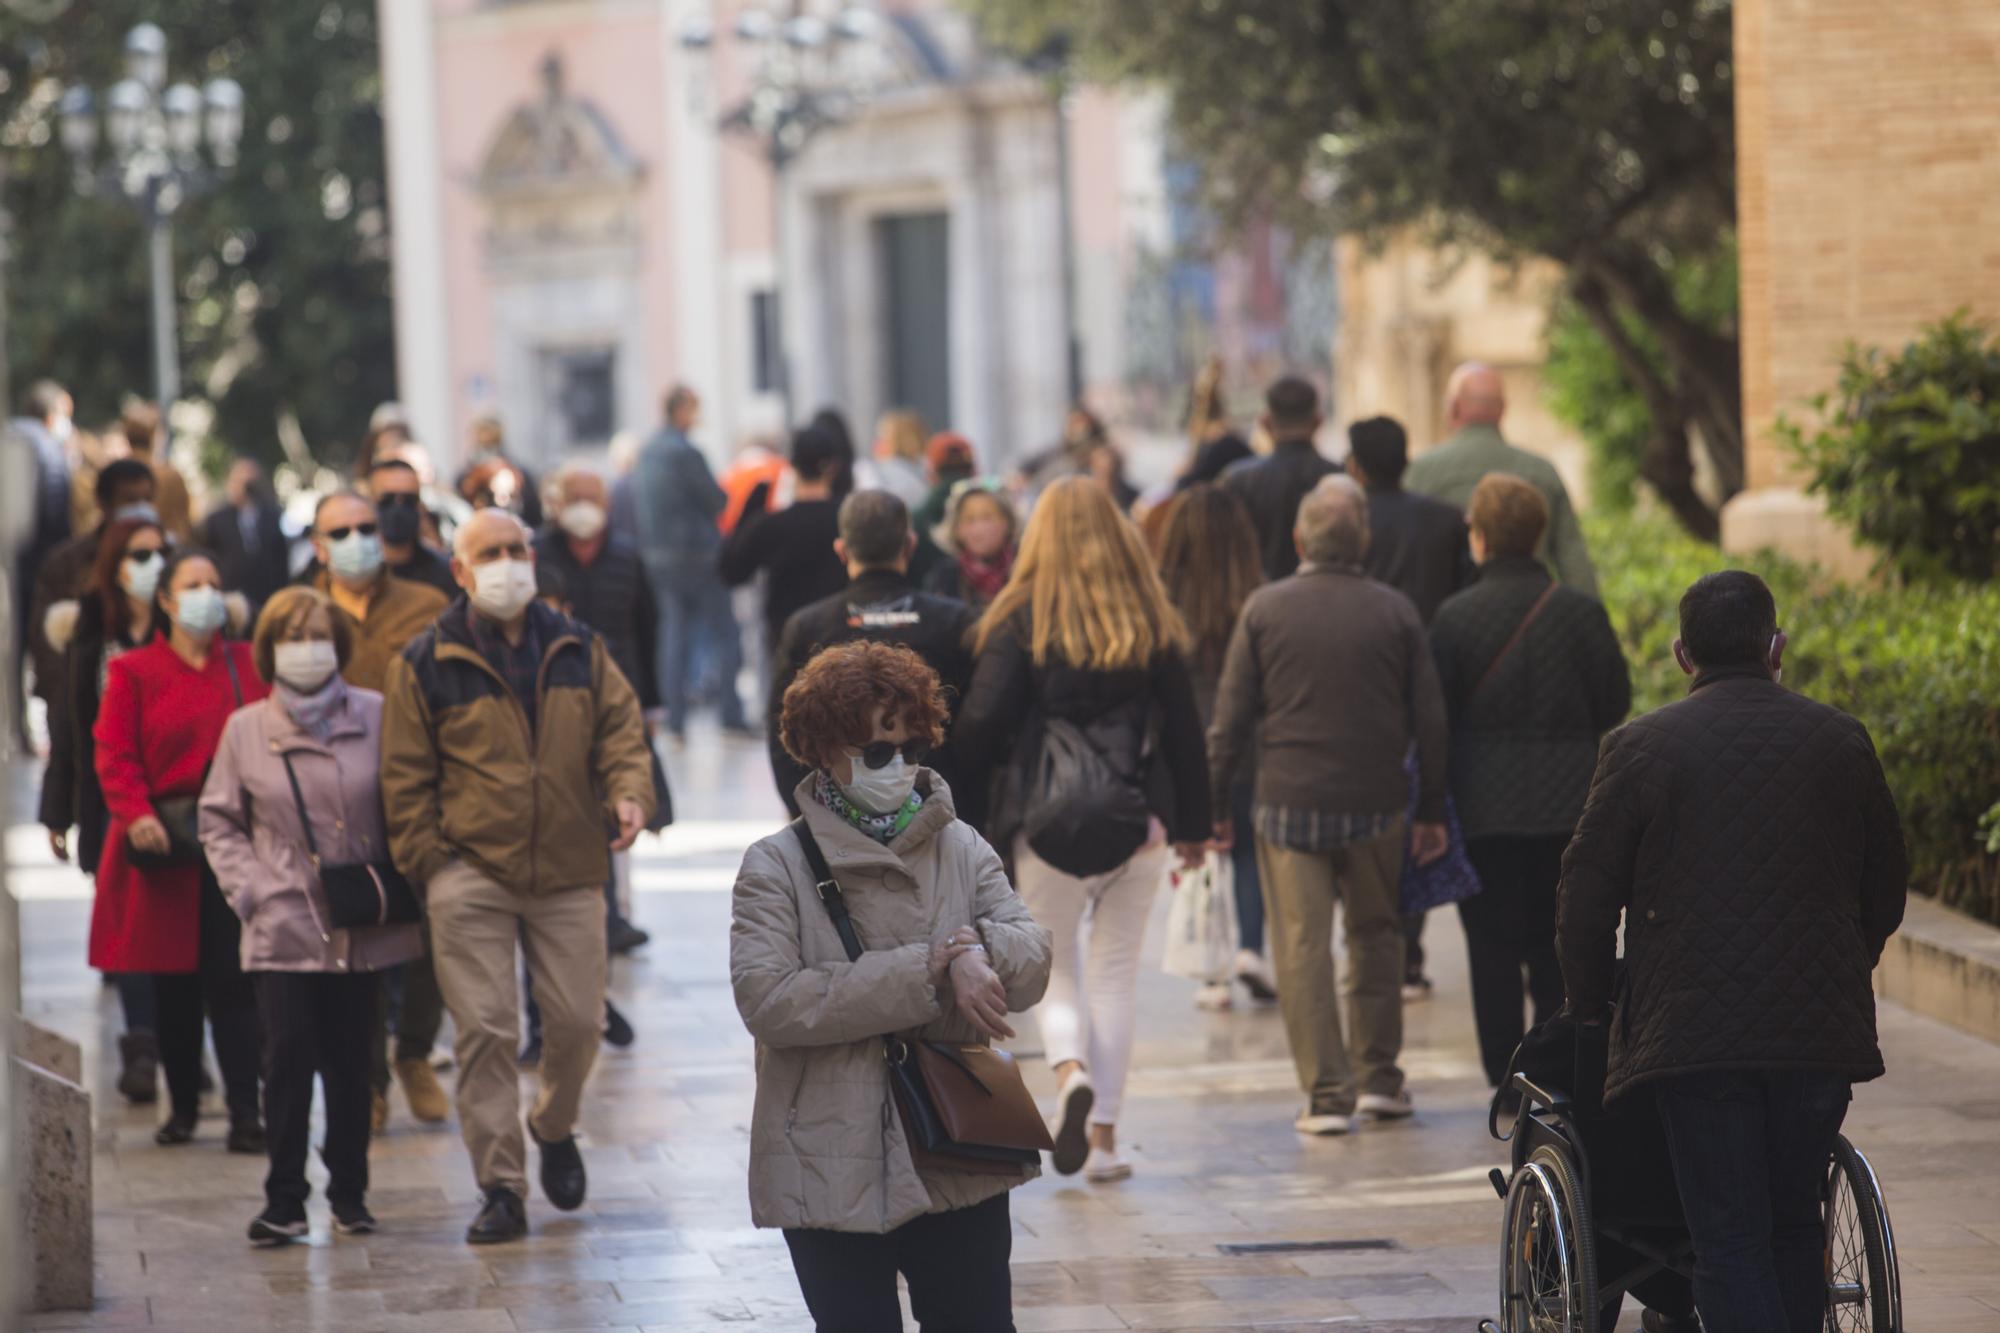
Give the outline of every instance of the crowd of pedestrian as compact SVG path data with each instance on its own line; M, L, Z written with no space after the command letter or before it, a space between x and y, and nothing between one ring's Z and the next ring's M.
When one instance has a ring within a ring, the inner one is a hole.
M737 1004L760 1049L749 1161L755 1222L784 1229L807 1304L822 1327L894 1327L898 1270L917 1312L972 1308L977 1329L1008 1324L1008 1191L1034 1177L1044 1136L1054 1171L1108 1187L1135 1172L1118 1136L1135 1043L1142 945L1160 893L1199 871L1233 886L1228 963L1201 979L1198 1006L1276 1005L1298 1075L1298 1131L1330 1137L1417 1113L1402 1058L1404 1004L1428 998L1422 908L1454 901L1465 929L1479 1059L1504 1109L1510 1063L1532 1021L1611 1022L1611 1098L1655 1082L1683 1191L1729 1192L1751 1164L1769 1227L1747 1235L1724 1206L1690 1207L1700 1308L1803 1309L1806 1182L1787 1134L1818 1150L1838 1127L1849 1081L1880 1074L1866 972L1902 912L1902 853L1894 806L1860 726L1778 688L1784 642L1767 590L1745 573L1704 579L1680 606L1691 699L1631 723L1629 671L1559 474L1505 439L1502 376L1468 365L1449 381L1450 437L1414 457L1397 421L1356 420L1343 460L1322 454L1320 395L1295 375L1270 385L1251 445L1232 428L1214 377L1199 386L1187 462L1167 488L1141 493L1096 416L1072 412L1061 443L1009 475L981 474L974 442L891 412L865 458L831 410L717 478L696 442L700 397L676 387L653 437L624 447L616 477L572 461L538 482L482 417L470 463L446 492L396 413L379 414L349 488L319 496L307 532L290 529L260 468L240 461L198 525L150 408L125 410L120 455L97 460L79 526L67 394L39 384L28 401L38 500L16 601L51 744L39 810L54 852L95 878L89 961L115 981L125 1019L119 1090L136 1103L169 1094L160 1145L194 1140L212 1031L233 1151L269 1155L266 1200L249 1237L271 1245L303 1235L312 1080L324 1084L329 1203L339 1232L368 1231L368 1140L387 1126L392 1077L420 1121L451 1117L432 1049L451 1017L457 1115L482 1199L466 1239L502 1243L526 1233L530 1142L548 1202L575 1210L588 1191L574 1130L599 1041L631 1042L635 1026L606 1000L609 958L646 942L628 915L632 842L671 817L652 719L677 743L706 702L728 735L758 736L740 678L755 669L774 779L794 824L750 849L736 883L729 957ZM1000 1112L1012 1064L987 1050L1032 1006L1058 1091L1046 1126ZM1805 828L1745 824L1745 803L1775 785L1813 793ZM996 1102L970 1121L955 1115L929 1061L964 1069ZM1803 986L1837 1018L1831 1032L1765 1022ZM730 587L759 589L749 653ZM517 1071L538 1079L524 1118Z

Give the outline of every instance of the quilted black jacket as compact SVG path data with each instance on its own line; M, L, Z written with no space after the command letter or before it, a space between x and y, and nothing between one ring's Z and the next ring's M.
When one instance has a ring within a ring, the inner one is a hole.
M1710 1068L1813 1069L1864 1080L1882 1074L1870 973L1905 911L1907 864L1897 811L1865 727L1842 712L1786 691L1756 667L1703 672L1687 698L1636 719L1606 738L1582 820L1564 858L1557 942L1571 1008L1592 1015L1614 999L1606 1102L1651 1080ZM1614 943L1621 911L1627 918L1625 980L1614 997Z
M1625 718L1631 703L1629 675L1619 642L1602 605L1584 593L1560 586L1482 689L1478 684L1552 580L1545 568L1531 557L1495 559L1482 567L1478 583L1446 600L1431 623L1430 638L1451 727L1451 790L1467 837L1570 835L1583 809L1602 736Z

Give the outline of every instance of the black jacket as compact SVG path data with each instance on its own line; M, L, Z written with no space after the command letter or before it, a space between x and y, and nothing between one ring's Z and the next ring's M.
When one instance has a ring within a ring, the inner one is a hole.
M246 541L238 508L226 504L210 512L200 526L199 537L205 547L216 555L224 588L244 593L254 613L289 581L290 541L283 530L281 512L274 504L259 504L256 508L253 528L255 546Z
M537 559L560 573L573 618L602 635L609 653L638 696L643 710L661 706L654 665L656 652L656 610L650 585L637 550L616 536L608 536L596 558L587 566L576 559L566 535L554 527L545 527L536 539Z
M1025 616L996 632L976 661L972 684L956 723L954 746L958 766L968 781L987 781L992 791L986 834L1004 852L1020 826L1025 773L1039 752L1042 720L1056 716L1086 726L1093 738L1122 725L1132 746L1149 745L1152 759L1145 773L1149 806L1176 842L1204 841L1212 835L1211 810L1203 733L1189 670L1178 652L1162 653L1146 668L1117 671L1084 670L1056 662L1036 666L1030 652L1031 632Z
M1482 688L1478 685L1542 593L1552 586L1551 576L1532 556L1495 560L1484 566L1479 583L1446 601L1431 624L1430 639L1451 727L1451 786L1466 837L1570 835L1582 811L1603 734L1626 718L1631 700L1629 674L1618 639L1601 604L1588 595L1560 585Z
M794 791L809 771L785 752L776 728L785 691L812 657L825 648L862 640L908 645L937 672L954 715L959 709L971 679L972 663L969 639L978 615L961 601L916 590L907 576L888 569L865 572L840 592L800 609L787 620L775 648L767 731L772 768L781 798L795 815ZM961 782L948 731L945 746L925 762L949 785L960 818L977 829L982 802Z
M50 752L39 800L39 821L47 829L64 831L77 828L73 855L84 874L95 873L109 825L109 815L97 774L93 732L100 705L109 635L99 597L86 596L61 605L61 612L50 621L67 620L49 641L60 665L59 675L50 682L49 715ZM122 641L118 646L121 652L140 645Z
M1310 440L1289 440L1278 443L1270 455L1238 463L1224 474L1223 484L1245 503L1255 528L1266 580L1275 581L1294 573L1299 563L1293 532L1300 504L1323 477L1343 471L1342 467L1319 454Z
M1709 1069L1807 1069L1867 1079L1883 1073L1870 974L1906 908L1907 861L1897 811L1867 731L1851 716L1787 691L1754 666L1699 674L1688 698L1641 716L1606 737L1579 827L1564 857L1557 943L1571 1007L1587 1018L1615 999L1605 1100L1654 1079ZM1626 917L1624 982L1614 995L1614 943L1621 913Z
M760 572L767 572L764 607L768 646L775 646L789 617L802 608L844 590L847 580L845 567L832 549L838 534L838 500L828 499L798 502L781 511L746 513L721 547L720 574L731 587L747 583Z
M1370 539L1363 566L1371 576L1400 590L1414 603L1423 622L1428 626L1447 597L1471 585L1479 575L1469 549L1467 524L1462 513L1448 504L1395 487L1369 487L1368 492Z

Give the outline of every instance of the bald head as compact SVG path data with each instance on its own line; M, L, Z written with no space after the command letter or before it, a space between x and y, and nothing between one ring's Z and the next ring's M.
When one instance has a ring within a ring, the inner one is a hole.
M1506 411L1504 384L1499 372L1485 363L1469 362L1459 366L1450 376L1446 393L1448 421L1453 429L1475 424L1498 425Z
M524 523L509 510L491 508L476 512L455 531L453 546L455 564L464 566L467 570L495 559L511 557L527 559L531 534ZM460 579L461 584L469 584L469 577Z

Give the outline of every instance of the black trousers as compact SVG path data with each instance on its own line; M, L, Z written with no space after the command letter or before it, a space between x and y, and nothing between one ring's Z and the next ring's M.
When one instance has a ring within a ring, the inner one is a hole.
M272 1209L300 1216L310 1192L306 1177L314 1078L317 1073L325 1090L326 1124L323 1158L330 1174L326 1195L332 1205L361 1204L367 1191L371 1101L370 1062L379 979L375 974L264 972L254 974L263 1017L265 1106L270 1168L264 1189Z
M1556 1013L1564 1001L1564 985L1555 946L1557 892L1567 835L1524 837L1507 836L1468 838L1466 851L1484 890L1458 904L1467 940L1472 998L1482 1062L1490 1084L1497 1087L1503 1080L1510 1060L1523 1035L1523 973L1537 1024Z
M255 1124L259 1118L258 1016L254 987L240 966L240 923L204 864L199 901L199 935L197 971L185 974L154 974L159 1059L167 1083L171 1114L190 1121L198 1115L204 1012L213 1036L230 1123Z
M970 1208L922 1216L884 1235L793 1228L784 1232L803 1295L819 1333L900 1333L903 1327L897 1289L898 1272L908 1281L912 1311L923 1333L1015 1333L1011 1313L1011 1227L1008 1197L1005 1193Z
M394 1060L429 1060L442 1023L443 1001L435 975L430 945L428 921L422 924L424 954L394 970L394 981L377 987L374 1001L375 1013L370 1071L373 1089L386 1093L391 1080L389 1041L392 1033L394 1038ZM399 996L401 1004L392 1004Z

